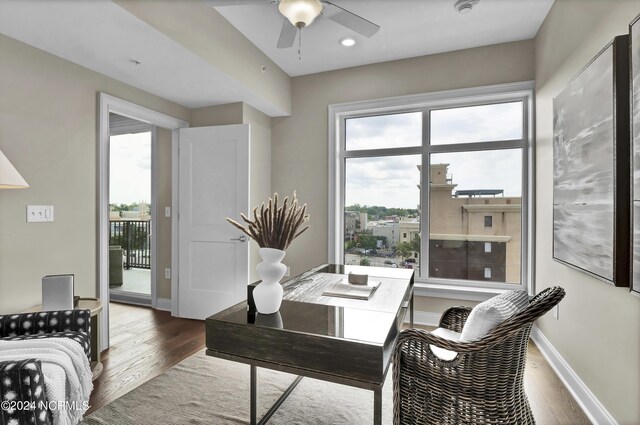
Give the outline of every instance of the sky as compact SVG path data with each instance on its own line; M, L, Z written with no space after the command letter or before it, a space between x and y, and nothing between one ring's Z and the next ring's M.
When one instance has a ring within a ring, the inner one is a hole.
M143 132L145 133L127 134L110 137L110 197L109 202L113 204L126 204L142 202L150 203L151 197L151 132Z
M416 166L421 163L421 155L404 155L406 156L346 159L346 185L345 202L347 206L355 204L403 208L416 208L419 203L420 192L417 186L420 182L420 174ZM440 110L431 112L431 144L445 144L520 139L522 132L522 111L520 102ZM489 189L503 189L505 196L521 196L521 150L515 149L456 153L431 154L431 164L449 163L448 174L458 186L454 190ZM346 129L346 150L420 146L422 138L422 112L348 119Z
M420 202L419 197L420 174L416 166L421 163L421 155L348 159L346 165L346 205L360 204L415 209ZM519 139L521 135L521 103L512 103L440 110L432 112L431 120L432 130L431 136L432 144L450 144L464 142ZM503 189L506 196L521 196L521 152L517 150L502 150L460 153L432 154L431 163L449 163L448 174L457 185L456 190L484 189ZM151 184L151 138L149 132L111 137L111 152L110 203L125 203L150 202ZM397 147L420 146L422 142L422 112L408 113L348 119L346 130L346 149L352 150Z

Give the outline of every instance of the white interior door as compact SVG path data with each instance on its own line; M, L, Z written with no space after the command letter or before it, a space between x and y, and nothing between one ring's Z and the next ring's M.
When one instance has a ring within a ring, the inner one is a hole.
M245 299L249 276L248 270L249 242L240 232L224 220L228 217L240 220L239 212L247 213L249 206L249 124L179 129L179 205L178 228L179 249L178 258L178 317L203 319Z

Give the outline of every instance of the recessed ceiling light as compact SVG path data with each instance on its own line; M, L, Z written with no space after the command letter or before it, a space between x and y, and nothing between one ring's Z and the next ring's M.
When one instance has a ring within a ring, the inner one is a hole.
M459 0L455 2L454 8L461 14L468 14L472 11L473 6L479 2L479 0Z
M356 40L354 38L350 37L343 37L339 39L339 44L345 47L350 47L355 45L356 44Z

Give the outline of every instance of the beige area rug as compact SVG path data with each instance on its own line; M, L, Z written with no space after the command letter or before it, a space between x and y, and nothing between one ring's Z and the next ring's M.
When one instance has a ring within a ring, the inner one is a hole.
M194 424L249 424L249 366L208 356L198 353L175 366L165 373L149 381L87 417L81 423L87 425L115 424L119 425ZM304 377L267 424L321 424L368 425L373 423L373 392ZM258 368L258 416L262 416L296 377L291 375ZM390 369L383 391L383 425L392 424L392 386Z

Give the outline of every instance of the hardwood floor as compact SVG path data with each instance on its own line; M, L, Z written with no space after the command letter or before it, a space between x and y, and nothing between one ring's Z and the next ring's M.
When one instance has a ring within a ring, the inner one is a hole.
M535 344L530 339L527 357L524 385L533 413L538 424L579 425L587 425L591 423L577 403L555 373Z
M88 414L113 401L150 379L164 372L176 364L200 350L204 349L204 322L192 320L173 318L169 313L148 308L110 303L111 324L111 348L102 354L104 372L94 383ZM586 425L590 422L534 344L530 341L525 374L525 386L536 421L540 425Z
M204 322L193 320L174 318L170 313L153 309L116 303L111 302L110 307L110 333L111 347L102 353L103 373L94 383L94 389L91 396L88 414L113 401L150 379L164 372L176 364L200 350L204 349Z

